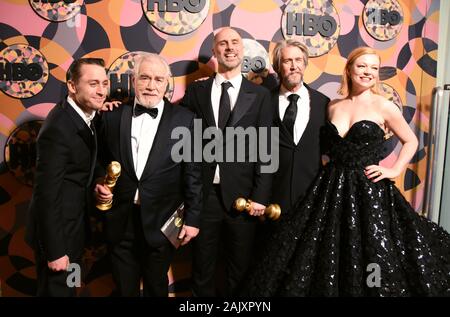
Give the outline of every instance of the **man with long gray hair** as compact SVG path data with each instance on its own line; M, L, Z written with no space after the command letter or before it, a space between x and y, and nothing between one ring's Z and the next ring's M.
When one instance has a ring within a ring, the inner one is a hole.
M302 198L317 174L321 165L320 129L326 122L326 108L330 100L323 94L311 88L303 82L304 72L308 64L308 48L296 39L279 41L273 51L273 67L280 80L280 85L272 91L272 99L274 123L280 130L280 147L279 158L280 162L278 171L274 175L272 200L280 205L284 217L288 214L296 201Z

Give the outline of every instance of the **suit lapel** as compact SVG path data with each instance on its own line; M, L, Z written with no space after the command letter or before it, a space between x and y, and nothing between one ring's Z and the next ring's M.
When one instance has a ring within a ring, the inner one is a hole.
M307 89L308 94L309 96L309 100L310 114L309 119L307 123L307 125L299 141L296 146L299 147L302 142L302 140L310 137L312 127L316 127L317 126L316 122L318 119L318 108L313 106L315 103L313 99L313 94L311 93L311 89L305 83L304 85Z
M251 107L257 95L251 90L249 82L246 78L242 78L241 87L234 107L229 120L227 126L234 126L245 114Z
M91 166L89 179L88 183L89 185L92 181L96 164L97 156L97 134L95 129L95 125L92 125L94 130L93 140L93 147L91 147Z
M97 154L97 137L95 133L95 126L94 129L94 135L86 123L80 116L66 100L65 100L62 105L73 121L77 129L77 133L86 144L90 150L90 163L91 163L89 175L89 179L87 184L91 183L93 177L95 165Z
M173 106L169 102L165 100L163 111L157 130L150 152L148 156L147 161L141 176L141 181L145 179L151 175L155 170L157 166L156 160L157 160L159 154L160 154L167 150L167 141L170 140L170 131L171 133L170 125L171 111Z
M130 171L130 174L137 178L134 167L131 146L131 133L132 111L132 106L123 105L123 110L121 115L120 130L120 151L122 160L121 164L126 164L126 170Z
M211 100L211 91L214 79L214 77L210 77L210 78L200 83L196 92L198 96L196 96L199 101L199 106L201 113L202 111L202 116L210 127L215 127L216 125L214 117L212 105Z
M86 123L67 101L68 100L64 100L62 104L62 106L71 118L77 129L78 134L87 145L90 149L94 144L94 142L91 130L90 129L87 125Z

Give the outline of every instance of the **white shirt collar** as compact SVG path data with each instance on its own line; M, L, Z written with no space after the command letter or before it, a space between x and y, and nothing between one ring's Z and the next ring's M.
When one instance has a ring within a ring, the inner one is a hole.
M303 82L302 82L301 86L295 91L293 92L289 91L283 86L281 86L280 93L280 95L287 99L291 94L295 94L299 95L300 99L304 99L305 97L305 93L307 97L308 92Z
M234 89L239 89L241 85L242 81L242 76L243 75L239 74L234 77L230 79L227 79L222 75L218 73L217 73L215 77L214 82L217 87L221 87L221 84L226 81L230 82L232 85Z
M83 111L69 95L67 98L67 101L72 107L80 116L86 124L90 127L91 122L95 116L96 112L94 110L90 116L86 115Z

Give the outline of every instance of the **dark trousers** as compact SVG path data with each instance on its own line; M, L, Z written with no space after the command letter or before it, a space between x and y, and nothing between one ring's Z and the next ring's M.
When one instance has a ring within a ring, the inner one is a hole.
M67 281L68 275L72 272L65 271L61 271L55 272L49 269L48 266L47 259L43 257L41 253L37 252L35 254L36 263L37 283L37 296L42 297L72 297L76 296L76 287L69 287ZM81 265L81 257L75 259L68 259L72 263L76 263Z
M140 296L140 285L141 277L143 280L143 296L168 297L168 279L167 274L175 250L169 242L159 247L152 247L148 245L144 236L140 213L140 207L135 204L128 220L127 227L124 237L118 244L110 247L111 260L112 266L112 274L120 295L128 297L136 297Z
M224 246L225 282L225 296L231 296L235 295L238 287L247 271L252 256L256 225L256 218L249 216L245 213L240 213L234 210L227 210L222 202L219 185L214 185L207 199L206 204L201 216L200 230L199 234L193 241L192 291L194 296L216 296L215 277L219 246Z

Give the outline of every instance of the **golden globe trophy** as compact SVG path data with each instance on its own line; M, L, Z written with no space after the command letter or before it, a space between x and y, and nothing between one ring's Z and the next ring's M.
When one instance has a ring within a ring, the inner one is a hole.
M277 204L269 204L266 208L263 216L267 217L272 220L276 220L280 217L281 213L281 207ZM253 202L249 199L247 200L244 198L237 198L234 204L234 208L237 210L241 212L245 210L245 211L249 212L251 208L251 203Z
M109 188L110 192L112 193L118 179L121 173L121 167L120 163L116 161L113 161L108 165L107 172L104 179L103 184L104 185ZM98 202L97 202L96 206L98 210L106 211L110 209L112 205L113 200L112 199L109 201L104 203Z

